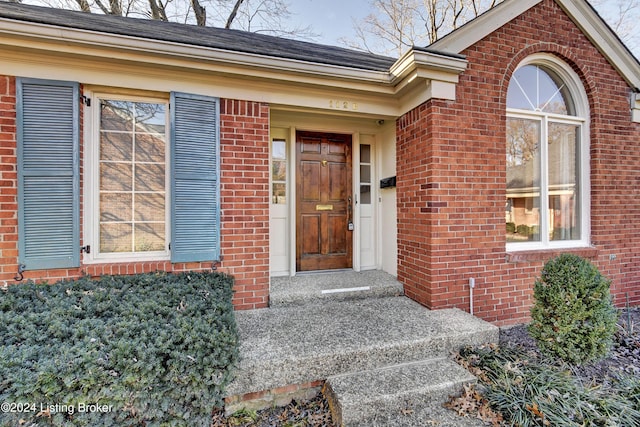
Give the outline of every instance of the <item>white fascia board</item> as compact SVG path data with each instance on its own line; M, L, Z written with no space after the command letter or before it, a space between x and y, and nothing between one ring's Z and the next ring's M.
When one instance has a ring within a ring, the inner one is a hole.
M204 69L223 66L230 69L242 69L242 75L285 80L291 82L300 80L304 83L312 82L319 85L323 81L332 86L336 81L343 81L338 86L347 86L352 89L359 84L379 86L374 91L381 90L381 87L390 86L390 76L388 72L368 70L282 58L196 46L157 40L152 40L122 35L102 33L79 29L63 28L49 25L23 22L5 19L0 19L0 35L4 34L25 41L25 46L38 41L46 43L49 50L53 46L61 52L76 53L89 49L91 54L116 59L155 62L158 56L174 61L176 65ZM169 65L164 60L163 65Z
M438 51L458 54L475 43L494 32L515 18L543 1L541 0L507 0L492 9L484 13L430 45L429 48Z
M412 50L395 63L389 71L372 71L304 61L253 54L112 34L4 19L0 19L0 45L7 45L12 52L33 51L76 56L99 63L100 58L108 59L110 63L122 61L132 64L161 65L163 69L174 67L187 71L205 71L280 85L284 84L288 87L305 86L318 90L343 91L343 96L383 96L390 100L395 99L399 107L407 97L413 97L408 92L418 87L419 95L415 98L424 100L444 94L446 99L451 99L459 75L466 70L468 63L464 58L420 50ZM434 87L448 89L433 91L428 89ZM396 115L404 114L400 107Z
M555 0L559 5L570 17L601 53L621 75L634 90L640 90L640 64L610 28L590 5L585 0Z
M442 78L448 81L457 82L459 75L467 69L468 61L462 57L455 57L422 50L412 49L406 53L391 67L390 72L392 81L397 82L405 79L409 76L416 74L421 77L428 78Z

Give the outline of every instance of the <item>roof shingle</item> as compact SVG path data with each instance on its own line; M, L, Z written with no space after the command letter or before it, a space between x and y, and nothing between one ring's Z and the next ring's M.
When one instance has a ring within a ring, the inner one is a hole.
M245 53L360 69L365 70L386 72L395 63L395 59L349 49L236 30L211 27L205 27L146 19L132 18L81 12L0 1L0 18L37 23L69 28L136 37L153 40L165 41Z

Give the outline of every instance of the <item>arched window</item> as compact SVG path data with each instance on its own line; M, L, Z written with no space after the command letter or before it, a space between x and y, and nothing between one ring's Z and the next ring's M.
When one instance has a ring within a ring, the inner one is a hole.
M547 55L536 55L525 60L514 73L509 84L507 96L506 150L507 170L507 190L505 208L507 250L562 247L583 246L589 245L589 150L588 123L589 111L587 97L579 78L572 69L554 57Z

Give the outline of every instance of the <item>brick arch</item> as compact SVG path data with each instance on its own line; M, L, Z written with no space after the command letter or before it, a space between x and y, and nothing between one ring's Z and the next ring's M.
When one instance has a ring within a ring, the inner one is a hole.
M591 118L593 120L595 109L596 111L598 97L597 90L597 85L594 84L594 80L584 68L586 68L579 65L580 61L575 58L577 55L571 48L551 42L541 42L527 46L515 54L505 69L500 86L500 101L502 109L506 109L506 100L508 88L513 74L520 64L528 57L535 54L542 53L550 54L565 62L578 76L587 96Z

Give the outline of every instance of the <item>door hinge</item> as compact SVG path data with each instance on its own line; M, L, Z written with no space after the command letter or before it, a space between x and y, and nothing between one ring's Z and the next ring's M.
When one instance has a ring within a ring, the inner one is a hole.
M88 97L84 95L82 95L81 98L82 103L87 106L90 107L91 105L91 98Z
M91 253L91 249L90 245L85 245L80 248L80 252L83 253L89 254Z

